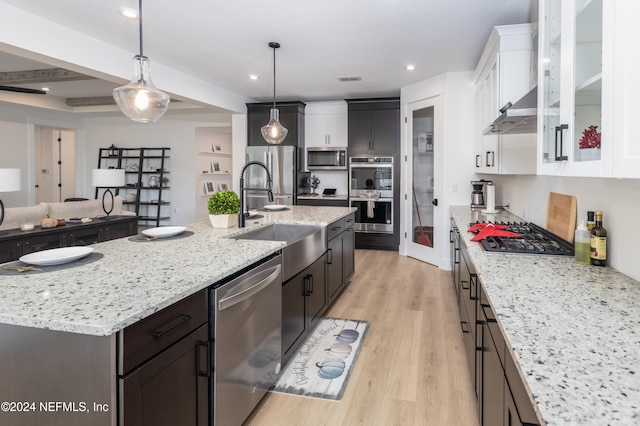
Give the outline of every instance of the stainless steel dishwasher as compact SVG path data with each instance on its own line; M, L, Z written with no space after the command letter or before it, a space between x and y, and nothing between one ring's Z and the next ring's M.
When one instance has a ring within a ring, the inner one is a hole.
M210 292L209 306L211 353L211 417L214 425L221 426L241 425L277 378L281 366L282 282L282 256L279 254L265 259L217 284Z

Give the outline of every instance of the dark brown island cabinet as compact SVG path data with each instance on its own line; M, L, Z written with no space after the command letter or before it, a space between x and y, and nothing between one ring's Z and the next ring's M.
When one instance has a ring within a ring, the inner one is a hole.
M282 365L284 366L294 354L296 349L306 338L328 306L326 286L326 252L321 257L305 269L283 284L282 295Z
M283 312L282 339L282 365L286 364L317 323L321 316L345 288L354 271L354 260L355 244L353 234L354 213L327 225L327 251L312 264L283 284L282 305Z
M354 272L355 237L354 230L355 216L352 214L344 218L329 225L327 229L328 248L327 253L327 286L329 305L333 303L346 286Z
M519 372L513 355L508 349L505 337L500 328L484 287L468 254L466 245L460 236L458 227L452 217L450 237L453 273L453 281L458 299L461 326L468 367L477 399L478 417L482 426L533 426L541 424L534 408L535 402L531 400Z

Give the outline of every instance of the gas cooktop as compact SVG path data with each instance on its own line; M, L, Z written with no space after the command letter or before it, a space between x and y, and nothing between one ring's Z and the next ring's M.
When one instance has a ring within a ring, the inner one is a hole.
M480 241L485 251L491 252L512 253L540 254L555 255L574 255L574 245L566 241L547 230L530 222L500 222L499 224L508 226L508 231L520 234L520 237L510 237L488 236ZM469 224L473 226L479 222Z

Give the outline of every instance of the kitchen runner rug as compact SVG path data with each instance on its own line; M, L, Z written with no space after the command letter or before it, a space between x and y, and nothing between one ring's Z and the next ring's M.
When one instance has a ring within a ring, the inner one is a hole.
M302 344L286 366L270 391L331 400L340 400L344 393L351 373L359 354L370 324L368 321L363 321L325 317L321 319L306 341Z

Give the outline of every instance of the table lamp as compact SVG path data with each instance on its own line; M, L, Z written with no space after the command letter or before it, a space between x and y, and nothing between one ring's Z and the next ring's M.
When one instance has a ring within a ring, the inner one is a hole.
M106 188L102 196L102 207L107 217L109 217L109 215L113 209L114 205L114 196L110 188L113 187L121 187L125 185L125 169L92 169L92 182L94 187L99 188ZM107 194L109 194L111 198L111 204L109 209L106 208L105 201Z

